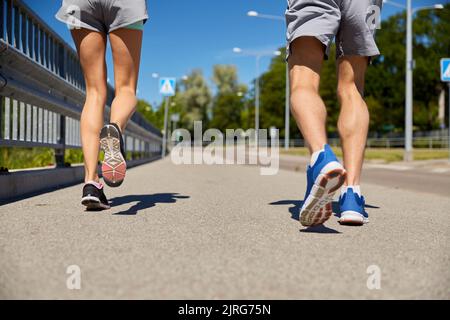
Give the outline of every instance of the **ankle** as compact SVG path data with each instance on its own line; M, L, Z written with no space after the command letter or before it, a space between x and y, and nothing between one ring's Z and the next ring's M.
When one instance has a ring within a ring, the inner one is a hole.
M103 184L101 182L92 180L93 181L86 181L85 184L86 186L87 184L94 185L97 189L101 189L103 188Z
M320 148L318 147L316 147L311 149L312 151L310 165L313 166L316 162L320 154L325 151L325 145L327 144L323 144Z
M309 149L311 153L312 154L316 152L318 152L323 151L327 142L323 142L325 143L309 144L308 142Z
M111 119L110 124L112 124L116 125L119 129L121 133L123 133L125 129L126 124L124 124L119 121L116 121L112 120Z
M97 176L93 176L95 177L85 177L84 182L85 183L92 183L90 182L100 183L100 178Z
M341 190L341 194L345 194L348 190L348 189L352 189L354 193L359 195L360 197L362 196L361 189L360 185L359 184L357 185L347 185L343 186Z

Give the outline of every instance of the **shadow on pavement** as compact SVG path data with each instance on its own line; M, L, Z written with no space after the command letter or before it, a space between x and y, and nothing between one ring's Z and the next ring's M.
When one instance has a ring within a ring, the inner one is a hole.
M114 214L116 215L136 215L139 211L153 207L159 203L175 203L179 199L187 199L191 197L187 196L184 196L177 193L158 193L160 194L140 195L131 195L116 197L110 200L111 204L111 207L114 207L129 203L138 202L126 210Z
M299 214L304 201L301 200L283 200L279 201L270 203L270 205L291 205L288 210L289 210L292 219L299 221ZM300 232L311 233L337 234L342 234L338 231L327 227L323 225L318 225L320 226L309 227L305 229L300 230ZM333 212L336 212L339 207L338 202L333 202Z
M282 200L270 203L270 205L291 205L288 210L289 210L292 219L299 221L299 215L301 208L303 204L303 200ZM340 234L341 232L327 227L323 225L312 227L300 230L300 232L311 233L323 233L336 234ZM332 203L333 211L334 213L339 212L339 204L336 200ZM366 204L365 208L379 209L379 207L371 205ZM339 216L336 213L335 216Z
M326 227L325 225L316 225L318 226L314 226L299 230L301 231L299 232L306 233L313 233L332 234L342 234L342 233L334 229Z

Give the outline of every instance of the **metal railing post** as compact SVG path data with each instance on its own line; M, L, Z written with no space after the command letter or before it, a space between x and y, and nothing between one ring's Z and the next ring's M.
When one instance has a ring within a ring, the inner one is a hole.
M58 148L55 149L55 161L56 167L65 167L65 159L66 139L65 135L66 131L66 127L65 122L66 117L64 115L60 115L59 137L58 142Z
M131 160L136 160L135 149L135 137L131 137Z
M4 137L4 128L3 130L4 117L3 112L4 114L4 101L5 101L4 97L0 95L0 139L1 141Z
M4 39L5 37L5 24L4 26L5 15L4 10L5 12L5 2L2 0L0 2L0 38L0 39Z

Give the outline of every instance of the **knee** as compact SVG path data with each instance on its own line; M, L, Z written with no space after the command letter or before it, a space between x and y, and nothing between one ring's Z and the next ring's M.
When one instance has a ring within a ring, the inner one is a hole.
M128 86L128 85L126 86L118 86L116 89L116 97L125 97L128 99L132 99L133 101L137 101L136 93L136 89L132 86Z
M116 95L119 94L136 95L136 91L135 86L128 84L120 85L122 84L116 84Z
M95 103L103 106L106 102L107 96L107 91L106 87L98 86L87 86L86 89L86 99L89 100L94 101Z

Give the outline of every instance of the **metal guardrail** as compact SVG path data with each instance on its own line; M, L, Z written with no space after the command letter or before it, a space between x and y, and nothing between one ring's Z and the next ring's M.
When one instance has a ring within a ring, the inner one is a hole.
M81 148L79 120L85 98L85 84L76 51L71 47L24 3L20 0L0 0L0 146L47 147L55 148L56 166L64 166L64 152L66 148ZM150 158L161 152L162 138L161 133L136 112L129 123L124 136L126 150L144 157ZM109 117L111 103L114 97L114 89L108 84L108 90L105 120Z

